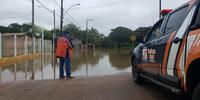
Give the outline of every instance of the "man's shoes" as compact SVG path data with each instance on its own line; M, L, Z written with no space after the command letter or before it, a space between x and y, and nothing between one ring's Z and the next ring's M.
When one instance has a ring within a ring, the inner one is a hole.
M59 79L64 79L66 77L64 76L60 76Z
M65 78L69 79L73 79L75 77L69 76Z

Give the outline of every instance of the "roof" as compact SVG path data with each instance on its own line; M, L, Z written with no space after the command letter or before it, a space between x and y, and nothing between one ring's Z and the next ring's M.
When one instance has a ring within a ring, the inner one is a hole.
M18 36L27 35L27 33L3 33L2 36L11 36L16 34Z

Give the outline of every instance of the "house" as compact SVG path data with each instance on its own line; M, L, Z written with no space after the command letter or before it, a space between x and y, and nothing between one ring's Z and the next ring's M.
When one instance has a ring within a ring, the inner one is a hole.
M27 41L29 45L32 44L32 40L30 36L29 37L26 33L5 33L3 34L2 35L2 42L1 40L2 44L2 56L5 57L10 57L14 56L14 36L16 35L17 38L16 43L17 55L23 55L25 51L24 52L25 48L25 36L27 35L28 37L27 36Z

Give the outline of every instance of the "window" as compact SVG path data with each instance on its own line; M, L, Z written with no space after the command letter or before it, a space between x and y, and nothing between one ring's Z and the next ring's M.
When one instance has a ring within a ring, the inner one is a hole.
M195 22L195 26L199 28L200 26L200 8L199 8L197 13Z
M163 22L163 19L162 19L158 21L155 25L150 31L148 34L147 41L148 42L149 42L158 38L162 36L160 35L162 35L160 30L162 22Z
M169 34L179 29L182 24L188 13L188 6L183 8L182 8L170 14L168 20L167 24L165 28L165 35Z

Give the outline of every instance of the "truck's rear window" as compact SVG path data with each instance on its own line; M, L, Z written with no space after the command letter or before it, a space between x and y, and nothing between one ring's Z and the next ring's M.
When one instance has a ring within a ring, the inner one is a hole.
M170 14L165 30L165 34L171 34L169 33L176 31L179 27L180 29L180 27L182 24L187 15L188 11L188 7L189 6L185 7L176 11L171 14Z

